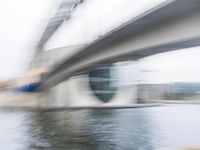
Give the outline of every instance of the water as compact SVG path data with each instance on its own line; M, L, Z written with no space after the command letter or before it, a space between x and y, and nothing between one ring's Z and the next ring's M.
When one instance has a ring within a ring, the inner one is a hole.
M155 150L170 147L179 147L191 145L200 145L200 107L193 105L174 105L170 106L165 106L131 109L116 109L108 110L110 109L94 110L76 110L54 111L49 112L41 111L36 112L30 111L20 111L0 110L0 148L4 150Z

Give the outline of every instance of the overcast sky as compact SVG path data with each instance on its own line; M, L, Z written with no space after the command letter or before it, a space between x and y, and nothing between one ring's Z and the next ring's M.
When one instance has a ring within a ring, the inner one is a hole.
M200 82L200 47L196 47L192 48L184 49L181 50L163 53L152 56L145 58L140 62L140 66L141 72L143 72L141 79L147 82L160 83L182 82Z
M0 24L0 79L7 79L19 76L28 66L30 62L31 55L33 52L35 43L38 38L39 34L44 27L47 19L48 21L47 14L52 12L48 10L55 8L58 0L0 0L0 19L1 17Z
M23 73L27 69L34 51L34 47L49 19L53 15L61 0L1 0L0 5L0 79L7 79L16 77ZM45 48L46 50L58 47L83 43L88 43L109 31L113 28L135 16L164 1L165 0L89 0L85 0L85 2L78 7L73 13L70 21L65 22L59 29L55 35L50 39ZM188 81L200 81L200 68L198 64L200 63L200 52L199 48L191 48L191 49L152 56L144 59L144 61L140 62L141 67L144 71L143 78L148 81L159 82Z

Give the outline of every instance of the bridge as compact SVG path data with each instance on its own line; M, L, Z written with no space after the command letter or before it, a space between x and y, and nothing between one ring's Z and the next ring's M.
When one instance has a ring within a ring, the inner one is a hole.
M117 62L126 61L134 61L138 59L146 57L151 55L169 51L177 50L196 46L200 46L200 31L199 27L200 23L200 0L168 0L136 17L135 17L104 35L99 38L88 45L82 46L79 51L70 57L64 58L61 62L57 63L49 73L45 75L42 81L41 89L46 90L53 89L57 85L65 81L72 82L67 80L74 76L86 74L91 70L99 67L108 66L113 63ZM126 95L127 93L125 94L122 91L126 91L128 89L123 89L121 92L124 94L120 95ZM41 48L47 39L42 44L40 43ZM80 81L76 81L76 83L80 83ZM76 85L77 87L81 87L80 85ZM68 49L68 47L64 48L61 49ZM63 86L61 89L65 89ZM86 85L84 88L88 87ZM72 87L71 83L69 83Z

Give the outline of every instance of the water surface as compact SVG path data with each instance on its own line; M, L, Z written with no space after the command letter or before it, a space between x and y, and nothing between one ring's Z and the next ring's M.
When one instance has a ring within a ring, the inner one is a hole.
M172 105L168 106L164 106L143 108L125 109L117 109L79 110L45 111L25 111L13 110L13 111L2 109L0 111L0 148L6 150L83 150L155 150L170 147L182 147L190 145L200 145L200 106L196 105Z

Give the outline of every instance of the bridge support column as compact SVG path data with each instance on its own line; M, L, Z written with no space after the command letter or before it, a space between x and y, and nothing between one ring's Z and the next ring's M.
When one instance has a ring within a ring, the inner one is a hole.
M68 80L61 83L56 86L50 90L49 95L48 92L46 98L50 100L49 101L46 105L56 107L71 107L104 106L127 106L132 104L136 104L138 101L137 95L138 97L137 91L138 93L137 87L138 89L138 63L135 61L129 61L131 62L127 62L117 63L113 65L112 70L115 70L111 74L111 79L109 79L114 81L111 86L116 87L116 90L114 90L114 96L107 102L103 102L96 94L95 96L95 92L102 92L100 91L95 91L91 87L90 82L91 78L86 74L73 77L69 78ZM111 92L109 91L102 91L105 92ZM102 78L98 80L101 80L105 78ZM98 84L100 82L97 82L97 86ZM44 100L44 104L45 102L47 100ZM99 78L94 78L97 79Z

